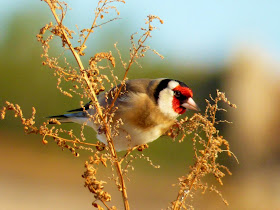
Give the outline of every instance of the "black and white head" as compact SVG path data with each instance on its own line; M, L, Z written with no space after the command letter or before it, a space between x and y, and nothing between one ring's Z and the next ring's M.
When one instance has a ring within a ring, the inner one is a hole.
M193 93L191 89L184 83L180 81L171 79L162 79L159 83L155 90L154 95L155 98L158 106L162 113L172 118L175 118L182 114L187 110L191 110L200 111L199 107L197 105L193 99Z

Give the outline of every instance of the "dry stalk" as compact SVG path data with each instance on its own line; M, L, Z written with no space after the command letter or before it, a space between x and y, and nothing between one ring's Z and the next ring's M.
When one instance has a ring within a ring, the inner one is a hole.
M129 205L128 201L126 188L123 177L120 163L118 161L118 157L114 146L112 141L111 132L110 128L104 117L103 113L94 90L89 79L84 67L81 61L79 54L77 53L72 45L64 28L61 21L56 13L56 5L58 1L45 0L45 1L48 5L49 6L56 21L63 35L63 39L66 44L67 44L76 60L79 66L81 74L81 78L85 81L87 86L89 89L89 95L94 105L99 116L102 120L104 124L105 129L105 133L107 140L108 146L112 156L115 159L114 164L116 168L117 173L119 177L124 204L125 209L129 209ZM89 32L82 46L84 46L85 43L90 33L91 32ZM93 27L96 23L97 15L96 17L93 24ZM102 8L105 6L107 1L104 1ZM100 4L103 1L99 1ZM97 13L98 15L101 13Z
M124 87L128 72L130 70L131 66L135 61L136 59L140 57L144 57L147 50L150 50L150 47L144 45L146 41L150 36L151 38L151 32L157 27L152 26L151 22L155 19L159 20L162 25L164 21L157 16L149 15L148 18L148 20L146 20L146 24L148 24L148 29L143 28L141 29L145 32L143 34L139 39L137 44L134 43L134 35L131 36L132 49L130 49L131 53L130 54L130 60L128 66L127 65L126 69L124 64L123 66L125 69L125 74L124 74L122 82L118 89L110 106L107 110L107 112L110 112L122 90L123 86ZM154 50L152 50L154 53L158 55L163 59L163 58L164 57Z
M96 201L100 202L108 209L117 209L113 206L111 207L107 204L111 199L111 195L103 189L106 182L97 180L98 166L102 164L105 168L109 160L114 171L116 171L117 177L112 176L115 181L118 188L122 195L123 204L125 209L130 209L124 177L127 173L129 168L133 170L134 168L131 164L135 158L146 159L153 167L158 168L149 158L142 155L134 156L130 154L135 148L131 149L121 158L117 155L112 139L118 132L118 127L122 122L121 118L114 127L111 124L116 108L113 106L124 89L128 73L131 68L132 64L137 63L138 59L144 57L147 51L151 51L163 58L158 52L145 45L146 40L151 37L151 32L157 28L152 25L153 20L157 20L163 25L163 21L157 16L149 15L146 21L147 28L141 28L143 33L135 40L136 33L131 36L130 58L127 65L122 59L120 52L115 45L119 58L124 69L124 75L121 81L121 85L117 87L111 92L113 100L111 104L107 107L100 106L96 95L105 90L103 82L109 82L112 87L116 85L118 79L114 76L113 69L116 64L115 58L111 52L100 52L90 58L89 65L86 69L81 60L81 56L85 55L86 43L89 37L94 31L95 28L118 19L114 18L102 23L97 23L99 19L103 20L104 16L112 9L119 13L113 3L126 3L122 0L99 0L91 27L80 31L79 42L80 46L74 47L70 41L73 37L74 32L68 29L63 23L67 10L67 4L56 0L44 0L48 5L52 13L56 23L51 22L43 27L37 37L38 41L42 44L43 52L42 57L44 58L43 65L47 66L54 71L54 75L58 77L57 88L65 95L71 98L73 93L81 97L81 99L86 98L91 100L90 106L96 110L96 115L92 116L84 109L91 121L100 125L100 131L106 135L107 141L107 147L98 141L96 144L89 143L83 133L85 124L81 126L80 137L77 137L72 130L66 130L55 127L60 125L60 122L54 119L47 120L40 126L35 126L35 115L36 111L33 107L32 115L29 119L24 118L22 111L19 105L7 102L0 112L1 119L5 118L7 110L13 111L16 117L20 118L21 122L24 126L24 131L29 134L38 134L42 136L42 142L47 145L48 139L52 139L63 149L68 149L75 156L79 156L78 150L87 150L94 153L85 164L86 170L83 175L85 181L85 185L94 196L95 199L92 205L99 209L104 209ZM223 101L233 107L236 107L227 100L224 93L217 91L217 96L214 100L210 95L213 104L207 100L208 105L204 115L200 114L196 114L192 117L183 119L177 122L170 130L167 134L175 140L180 136L179 142L183 141L186 135L193 134L193 148L195 153L194 157L195 161L194 165L190 167L190 172L186 175L179 178L179 183L180 189L176 198L172 203L172 209L179 209L192 206L186 203L188 196L198 189L213 191L218 193L222 197L221 193L214 186L208 187L207 183L203 183L202 178L209 174L213 174L221 185L222 179L225 175L221 170L225 170L229 174L231 174L227 167L216 162L219 153L226 151L229 156L234 153L230 152L229 144L219 133L215 126L222 121L216 121L216 112L224 109L218 108L218 102ZM54 37L60 37L64 50L70 50L78 64L78 68L73 68L64 58L65 68L60 64L59 57L50 57L49 53L50 43ZM61 86L64 81L73 84L73 87L68 90L64 90ZM113 80L111 83L107 75L99 73L105 69L109 69ZM148 146L144 145L137 148L140 152ZM107 65L102 67L100 63L103 60L107 61ZM202 145L204 149L200 150L197 149L197 144ZM104 150L107 152L103 153L95 150ZM80 107L84 107L83 100ZM60 137L65 134L68 137ZM204 132L205 137L200 132ZM49 36L45 35L50 32Z
M217 193L218 193L226 205L229 203L222 197L222 193L218 191L215 186L208 187L207 182L203 183L202 179L207 175L212 174L216 179L220 185L223 185L222 179L226 174L220 170L225 170L230 175L232 174L227 167L218 163L217 160L219 153L226 151L229 157L233 154L230 150L228 141L219 135L219 130L216 129L215 125L219 123L216 120L216 115L217 111L225 110L218 107L218 103L221 101L236 109L236 105L232 104L225 96L225 94L217 90L217 95L214 100L210 94L210 96L212 103L206 99L207 105L204 115L200 114L196 114L192 117L183 119L170 130L168 134L170 136L174 139L180 135L183 131L183 134L190 134L194 133L193 144L193 148L195 152L194 161L194 165L190 167L190 172L186 175L179 178L179 183L180 189L176 199L172 203L171 209L177 210L184 208L191 207L191 205L186 203L186 199L196 190L200 189L204 192L208 189ZM204 149L197 150L197 144L200 144ZM180 139L181 142L184 139ZM222 149L224 146L226 149Z

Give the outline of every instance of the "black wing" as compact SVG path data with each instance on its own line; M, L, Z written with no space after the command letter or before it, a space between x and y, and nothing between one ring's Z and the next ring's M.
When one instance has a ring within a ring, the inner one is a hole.
M88 102L84 107L83 109L83 107L71 110L70 110L66 112L76 112L83 111L85 107L85 110L89 109L89 105L90 106L92 101Z

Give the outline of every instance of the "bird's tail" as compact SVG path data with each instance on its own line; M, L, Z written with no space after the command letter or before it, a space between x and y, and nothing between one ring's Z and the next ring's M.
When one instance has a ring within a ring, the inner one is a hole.
M49 118L54 118L58 120L59 122L64 123L69 123L73 122L76 123L80 123L84 121L86 121L87 117L86 117L84 112L77 112L75 113L65 114L61 115L57 115L46 117Z
M56 115L52 116L48 116L47 118L55 118L57 120L62 123L71 122L72 122L68 116L66 115Z

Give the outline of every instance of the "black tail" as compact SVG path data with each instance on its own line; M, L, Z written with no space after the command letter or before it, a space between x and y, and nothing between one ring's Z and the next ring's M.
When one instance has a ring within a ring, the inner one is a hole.
M85 110L83 109L88 110L91 104L91 101L89 102L83 107L71 110L67 111L68 112L77 112L81 111Z
M65 115L55 115L53 116L49 116L46 118L56 118L59 122L64 123L71 123L71 120L68 119L69 117ZM50 121L49 123L52 124L57 124Z
M48 116L47 118L55 118L59 119L68 118L68 116L64 115L56 115L52 116Z

